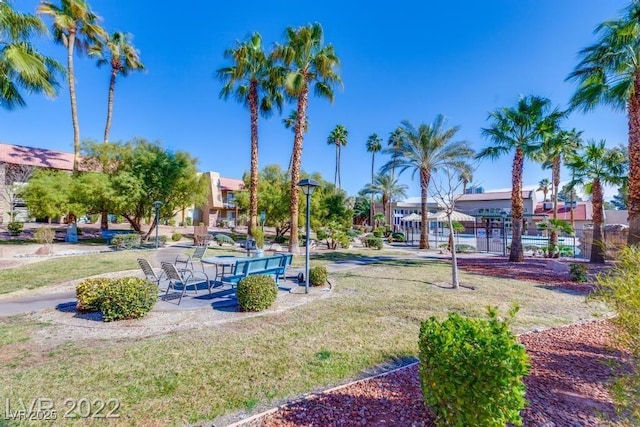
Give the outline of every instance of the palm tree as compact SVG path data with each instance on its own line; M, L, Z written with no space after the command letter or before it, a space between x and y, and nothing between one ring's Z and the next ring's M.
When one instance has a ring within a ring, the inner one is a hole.
M462 182L462 194L466 194L467 185L471 182L473 181L473 170L471 169L467 169L469 170L460 171L459 176L459 181Z
M640 72L640 1L634 0L624 11L623 15L614 20L604 22L596 27L595 33L599 38L596 43L580 51L581 60L567 79L577 81L578 87L570 102L571 108L588 111L601 104L608 105L617 110L627 112L629 131L628 139L629 167L629 225L628 244L640 245Z
M593 206L593 239L590 259L590 263L605 263L605 245L602 232L603 216L603 184L610 185L618 185L624 183L627 166L627 161L621 149L606 149L604 140L596 141L590 140L582 153L573 154L566 163L575 171L575 177L571 184L572 187L579 184L585 186L586 190L591 193Z
M547 202L547 196L550 190L551 184L550 180L547 178L545 178L541 180L540 179L539 186L536 191L542 191L543 193L543 201Z
M297 120L297 110L292 110L287 118L282 119L282 123L283 123L286 129L290 129L295 132L295 124ZM290 173L292 167L293 157L293 150L290 157L289 164L287 170L287 174L291 174ZM305 134L308 130L308 120L305 120L304 126L304 130Z
M383 208L383 212L386 218L387 208L387 204L390 204L393 200L406 197L407 186L399 183L397 179L386 173L376 174L372 183L366 185L362 192L365 194L380 195Z
M297 100L297 119L294 129L293 158L291 172L291 195L290 212L291 216L290 251L294 253L299 253L298 232L298 217L299 205L297 184L300 178L301 160L305 124L307 120L307 108L310 89L312 85L315 95L327 99L332 102L334 97L333 86L342 82L335 68L339 65L339 59L335 53L332 45L324 45L322 25L316 23L298 28L288 27L285 34L286 40L284 45L275 45L273 55L283 63L287 73L285 87L288 95Z
M474 153L467 141L452 141L459 130L458 126L446 128L446 118L442 115L438 115L432 124L421 124L417 129L408 121L402 121L402 136L400 146L389 150L394 158L383 166L383 171L388 171L398 167L401 173L409 169L413 171L413 178L417 172L420 178L421 196L421 224L420 249L429 249L428 237L427 206L427 199L429 183L433 173L444 167L450 167L457 173L472 169L468 162L473 158Z
M512 241L509 262L522 262L524 254L522 244L523 213L522 184L523 166L525 157L533 158L540 147L546 132L557 128L557 121L565 114L556 110L550 111L551 103L549 99L533 96L520 97L516 106L512 108L499 108L489 113L490 127L482 130L482 135L494 144L484 149L476 157L496 159L503 155L513 151L515 152L512 165L512 205L511 209L512 219Z
M555 218L551 218L541 222L537 224L537 228L540 230L549 232L550 236L552 235L558 236L559 232L564 232L567 234L573 234L574 230L572 225L569 222ZM547 256L551 258L557 258L559 255L559 250L557 242L557 236L555 241L550 237L548 243L547 252Z
M83 0L61 0L60 7L48 1L42 1L37 10L39 14L46 15L53 19L53 34L55 42L64 45L67 50L67 74L71 105L72 122L74 135L74 159L73 170L77 173L80 148L80 134L75 87L75 79L73 57L74 51L82 54L87 50L90 44L95 44L106 38L106 31L98 25L98 16L92 12L88 3Z
M366 144L366 147L368 152L372 153L371 183L373 185L374 178L375 174L375 154L382 150L382 140L375 132L368 137ZM375 212L374 211L373 194L372 192L371 197L370 207L371 205L370 214L370 223L373 227L373 220Z
M260 113L267 118L271 113L274 105L280 110L282 109L283 95L278 89L278 82L271 59L264 52L260 33L254 33L244 42L236 41L235 47L225 50L224 57L230 61L231 65L218 69L216 73L223 86L220 92L220 97L225 100L232 96L249 108L250 116L251 139L250 170L250 183L249 188L250 194L249 213L250 217L249 234L253 236L257 226L258 202L258 178L259 174L258 159L258 121Z
M331 131L327 139L327 143L330 145L335 145L336 149L336 165L334 179L334 186L341 190L340 163L341 151L341 147L345 146L347 145L348 131L344 125L339 124Z
M23 87L27 92L42 93L49 97L54 97L57 92L58 83L55 76L64 69L58 62L37 52L30 42L31 35L46 34L46 28L41 19L30 14L25 14L15 11L8 2L0 2L0 106L8 110L27 105L19 89Z
M119 74L125 77L132 71L144 70L144 66L140 59L139 53L131 42L132 36L128 34L120 32L113 32L104 42L100 42L91 46L88 51L89 54L98 58L97 65L101 66L106 64L110 64L110 80L108 92L108 102L107 117L104 134L104 143L108 142L112 119L114 95L116 79Z

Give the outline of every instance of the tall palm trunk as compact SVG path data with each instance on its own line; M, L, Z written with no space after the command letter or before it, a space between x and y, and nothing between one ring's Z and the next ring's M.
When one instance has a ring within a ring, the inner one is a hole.
M258 188L258 105L258 90L257 81L251 81L250 86L248 99L250 112L251 128L251 148L250 185L250 210L249 214L250 218L249 230L249 234L253 236L257 227L257 222L258 200L257 194Z
M73 171L75 174L78 170L80 145L80 133L77 109L77 103L75 89L74 67L73 60L73 55L76 36L75 31L71 31L68 38L67 45L68 75L68 80L71 106L72 122L74 134L74 150Z
M306 120L306 110L308 102L308 96L309 90L307 85L298 97L298 102L297 106L298 116L295 125L292 166L291 171L291 176L290 191L291 195L290 204L290 243L289 252L296 254L300 253L298 234L298 227L299 223L298 219L299 209L298 197L299 189L297 185L300 178L301 159L303 144L303 131Z
M599 179L597 178L593 180L592 189L593 217L593 239L590 259L590 263L605 263L605 244L602 231L603 217L603 190Z
M628 146L629 162L628 191L628 206L629 224L628 245L640 245L640 72L636 72L634 79L634 90L629 102L628 112L629 141Z
M337 146L338 150L337 155L337 170L338 184L338 188L341 189L341 167L340 163L341 157L341 144L338 144Z
M108 94L108 102L107 117L104 134L104 142L106 143L108 142L111 125L112 121L113 107L114 96L116 79L117 74L117 70L113 69L111 74L109 87Z
M333 186L337 188L338 188L338 165L340 162L340 147L337 143L336 141L333 141L334 144L336 144L336 169L333 173Z
M420 169L420 176L421 198L421 229L419 247L421 249L429 249L428 233L428 229L429 225L427 221L428 216L427 201L428 188L430 177L429 171L425 169Z
M374 204L374 198L373 191L370 196L370 224L373 228L374 217L375 213ZM372 158L371 179L371 186L373 187L375 172L374 174L375 164L375 152L373 152L372 154Z
M512 262L522 262L524 257L521 236L522 236L523 220L522 180L524 156L522 148L517 148L513 161L512 172L512 238L509 261Z
M560 180L560 172L561 160L560 156L553 157L552 168L552 182L553 212L553 220L557 219L558 213L558 196ZM555 228L551 230L549 241L549 247L555 250L558 246L558 232Z

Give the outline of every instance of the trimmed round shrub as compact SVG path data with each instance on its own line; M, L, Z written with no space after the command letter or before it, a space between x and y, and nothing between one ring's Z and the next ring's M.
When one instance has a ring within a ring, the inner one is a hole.
M327 231L321 228L317 230L316 231L316 236L318 240L323 240L327 238L328 236Z
M227 235L223 234L216 234L213 238L219 246L221 246L226 243L227 244L233 245L236 243L235 242L232 238Z
M237 297L239 306L242 311L248 311L252 312L264 310L272 306L276 299L278 290L275 281L271 276L265 275L252 275L244 278L237 284Z
M100 311L100 306L104 289L110 280L106 278L91 278L89 279L85 279L76 286L77 310L83 312L91 312Z
M17 236L21 234L23 230L23 223L18 221L8 222L7 227L8 231L10 232L11 236Z
M323 266L316 266L309 269L309 283L313 286L322 286L327 283L328 273L327 268Z
M406 242L406 238L404 234L403 233L395 232L396 233L392 233L392 237L393 241L400 242Z
M503 427L509 423L516 426L522 426L520 414L526 403L523 377L529 373L528 357L523 346L517 343L516 338L509 330L507 321L497 319L497 310L489 308L489 320L466 318L451 312L446 320L440 321L433 316L421 324L419 339L420 357L420 368L419 373L425 404L429 406L436 418L436 425L446 425ZM510 314L514 316L518 308L514 308Z
M283 244L287 242L287 238L284 236L279 235L274 238L274 242L279 244Z
M120 249L131 249L135 247L139 247L141 244L141 236L134 233L128 234L118 234L114 236L111 240L111 245L116 247ZM160 235L159 240L160 242Z
M382 238L373 237L369 237L364 240L365 247L370 248L374 248L380 250L383 248L384 244Z
M173 233L171 236L171 240L175 242L180 241L182 238L182 234L178 233Z
M135 319L140 318L147 314L154 306L158 298L158 289L157 285L145 279L130 277L109 280L102 288L100 307L105 322L127 319Z

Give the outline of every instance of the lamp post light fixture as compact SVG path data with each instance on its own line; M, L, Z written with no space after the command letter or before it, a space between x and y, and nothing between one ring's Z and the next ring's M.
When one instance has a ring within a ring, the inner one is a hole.
M302 190L306 197L306 222L305 245L305 272L304 276L305 280L305 293L309 293L309 254L310 222L310 197L318 186L320 186L319 182L313 179L302 179L297 184Z
M156 225L155 242L155 248L157 251L158 247L158 241L159 221L159 211L161 207L162 205L163 207L163 202L159 201L154 201L152 204L155 210L155 221Z

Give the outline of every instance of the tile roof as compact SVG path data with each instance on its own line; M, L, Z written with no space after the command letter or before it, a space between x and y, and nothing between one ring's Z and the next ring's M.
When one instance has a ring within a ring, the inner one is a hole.
M62 170L73 170L73 154L71 153L50 150L46 149L5 144L0 143L0 162L5 163L20 165L32 166L44 168L50 168Z
M579 221L592 221L592 215L593 211L591 202L587 201L588 202L577 202L576 206L573 210L574 220ZM569 207L565 207L564 203L560 202L559 201L557 218L563 220L569 221L571 218L571 210ZM553 208L549 209L544 209L543 203L537 203L535 210L535 214L546 214L550 219L553 215Z

